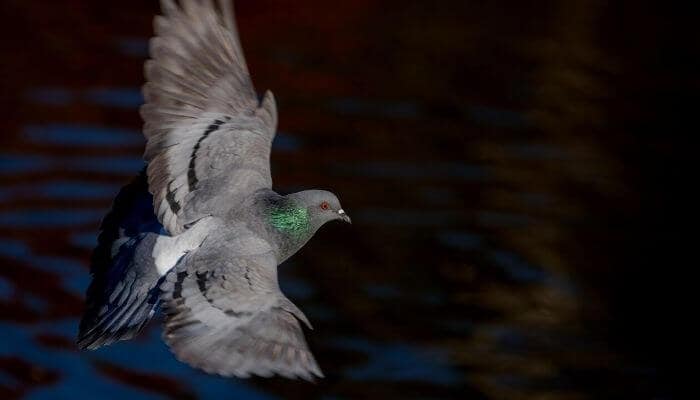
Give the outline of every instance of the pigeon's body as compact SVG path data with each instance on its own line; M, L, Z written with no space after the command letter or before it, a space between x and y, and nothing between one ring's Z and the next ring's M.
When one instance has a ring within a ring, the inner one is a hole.
M274 375L309 378L322 375L306 344L298 320L310 325L302 312L281 293L277 280L277 266L298 251L324 223L335 219L350 222L333 193L315 189L282 196L273 191L269 164L270 148L276 129L277 114L274 98L269 90L258 102L240 48L229 2L220 1L218 9L210 1L182 0L182 8L169 1L161 2L165 16L155 18L156 37L151 40L151 59L146 64L145 105L141 108L145 124L147 171L118 195L112 211L105 219L92 266L93 281L88 291L87 308L80 327L79 346L91 349L136 335L160 307L166 315L164 339L179 359L208 372L229 376ZM152 203L153 209L143 210L145 202Z
M156 267L161 274L173 267L180 257L192 250L200 247L207 235L225 236L224 232L231 230L244 230L264 242L280 264L297 252L309 240L325 221L315 219L310 215L306 205L297 199L302 195L308 197L318 197L318 203L323 202L322 198L330 198L334 197L331 193L318 190L308 191L282 196L269 189L261 189L242 201L241 205L229 210L222 219L214 217L205 217L195 222L183 233L174 237L160 236L157 240L153 251Z

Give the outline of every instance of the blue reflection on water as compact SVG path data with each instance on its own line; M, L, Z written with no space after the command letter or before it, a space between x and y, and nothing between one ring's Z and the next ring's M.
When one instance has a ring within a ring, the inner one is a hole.
M129 176L133 176L145 165L143 160L139 157L122 156L58 157L53 157L34 155L24 155L0 154L0 174L9 175L20 173L34 172L42 170L47 170L53 167L60 168L63 170L76 171L90 173L98 172L103 173L111 173Z
M0 227L25 228L48 228L65 227L85 224L98 221L105 212L101 209L97 210L83 209L56 209L52 210L44 209L27 209L23 210L17 210L10 212L0 212Z
M0 189L0 199L18 196L30 196L34 197L38 196L51 199L73 199L77 198L90 199L104 198L113 196L119 188L117 185L112 185L99 183L80 181L70 181L61 180L34 184L26 184L14 186L7 186Z
M0 256L20 261L38 269L54 273L59 276L66 289L78 295L82 295L89 283L90 278L82 264L79 260L70 258L43 255L34 253L27 244L21 241L10 239L0 239ZM25 296L23 300L32 300Z
M117 185L100 184L92 182L62 181L56 181L43 184L36 188L36 191L46 197L53 198L103 198L113 196L119 188Z
M23 242L18 240L3 238L0 241L0 256L13 257L19 257L25 255L29 253L29 247Z
M22 154L0 154L0 174L5 175L11 175L19 173L25 173L45 169L50 163L46 157Z
M140 106L144 101L140 88L102 88L89 90L85 95L86 99L87 100L92 103L104 106L123 108L135 108Z
M97 243L97 238L98 234L95 232L78 232L80 233L75 233L71 235L69 239L70 243L78 247L92 250L96 247Z
M40 144L80 146L120 146L143 145L145 141L139 132L130 130L82 125L60 124L47 124L45 125L31 125L25 128L25 137L29 140Z
M279 283L280 287L283 293L289 297L295 299L307 299L313 296L315 291L313 287L306 282L293 276L284 276L280 272ZM284 268L283 266L279 268Z
M141 168L145 165L144 161L138 157L130 157L126 156L120 157L85 157L70 160L69 165L71 169L89 172L95 172L112 173L129 176L136 175Z
M302 143L300 139L296 137L291 134L283 132L277 132L277 133L273 141L272 147L273 151L298 151L302 147Z
M4 277L0 276L0 300L8 300L13 291L13 285L7 280Z
M51 256L32 255L28 257L24 259L37 268L59 273L62 276L66 276L71 273L77 273L85 275L82 263L75 259Z
M74 398L77 393L102 399L152 399L157 397L118 383L100 375L86 359L76 352L62 351L48 351L33 340L34 334L42 331L35 327L17 326L0 322L0 329L3 333L3 339L0 343L0 356L16 356L52 371L58 372L62 378L54 385L38 388L32 391L27 398L38 399L61 398ZM70 320L74 331L76 321ZM69 338L75 333L71 332Z
M33 312L39 314L45 313L48 309L49 304L47 300L43 299L36 295L31 293L24 293L22 297L22 301L23 305Z

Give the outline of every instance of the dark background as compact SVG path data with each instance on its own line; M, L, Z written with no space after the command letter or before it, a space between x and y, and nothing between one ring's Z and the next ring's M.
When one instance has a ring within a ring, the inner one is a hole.
M278 102L280 127L272 155L274 187L283 193L311 187L334 189L355 222L351 227L330 224L280 270L282 288L315 324L307 338L327 378L314 384L275 379L235 380L205 375L175 361L159 338L160 324L154 322L140 338L90 353L77 352L73 342L88 280L88 262L99 222L119 188L140 170L143 146L137 109L155 1L1 0L0 53L0 399L317 398L669 399L679 392L678 358L690 359L684 333L694 316L682 310L688 272L696 267L689 198L698 179L690 174L696 151L690 142L697 133L698 81L697 14L668 2L544 1L238 1L236 7L242 43L257 90L273 89Z

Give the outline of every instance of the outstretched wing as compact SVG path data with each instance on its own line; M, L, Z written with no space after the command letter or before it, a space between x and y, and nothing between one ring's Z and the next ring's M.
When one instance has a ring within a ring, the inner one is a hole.
M281 375L290 378L300 377L309 380L322 374L306 344L299 320L310 326L304 314L280 292L277 280L277 263L267 242L254 236L238 234L209 239L197 250L186 255L167 276L162 286L162 306L166 316L164 331L164 339L179 360L210 373L237 377Z
M150 43L150 58L145 65L146 84L143 89L145 103L141 108L147 145L144 157L148 163L149 189L154 197L154 209L159 220L172 235L180 233L192 222L206 215L220 215L238 204L256 189L271 188L269 157L271 144L276 128L277 113L273 95L269 90L259 102L251 81L240 46L229 0L218 0L218 7L210 0L181 0L181 7L170 0L162 0L163 15L154 19L155 36Z
M91 266L92 279L87 292L85 310L79 326L78 343L79 348L93 349L120 340L130 339L140 332L153 315L157 307L159 294L158 283L161 278L152 258L152 250L161 228L152 211L152 196L148 193L145 173L143 171L134 181L123 187L115 199L112 208L102 221L97 246L92 255Z
M86 310L81 320L77 343L80 348L92 350L122 340L128 340L140 333L157 310L159 293L158 286L161 278L151 256L151 251L159 235L149 232L130 239L116 249L116 253L108 265L100 265L100 269L93 273L93 279L87 293Z

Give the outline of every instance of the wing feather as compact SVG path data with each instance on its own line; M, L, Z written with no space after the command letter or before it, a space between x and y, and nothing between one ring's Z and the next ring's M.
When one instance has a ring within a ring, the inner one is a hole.
M265 252L264 240L250 237L221 239L208 243L184 257L172 272L168 273L162 286L163 311L167 314L164 326L164 339L178 359L206 372L238 377L279 375L290 378L302 378L308 380L323 376L306 343L299 319L308 325L308 320L300 310L282 294L277 283L276 269L277 263L271 252ZM249 255L241 257L244 247Z
M229 209L238 205L249 195L258 189L270 188L269 153L277 122L276 104L270 91L259 103L241 50L230 1L221 0L216 7L211 1L182 0L179 5L169 0L163 0L161 6L164 15L154 18L155 37L150 40L150 59L145 64L146 83L143 88L145 103L141 109L147 143L144 157L148 163L149 189L154 197L154 209L159 220L172 235L179 234L191 223L207 215L223 215ZM220 197L227 197L228 201L221 202Z

